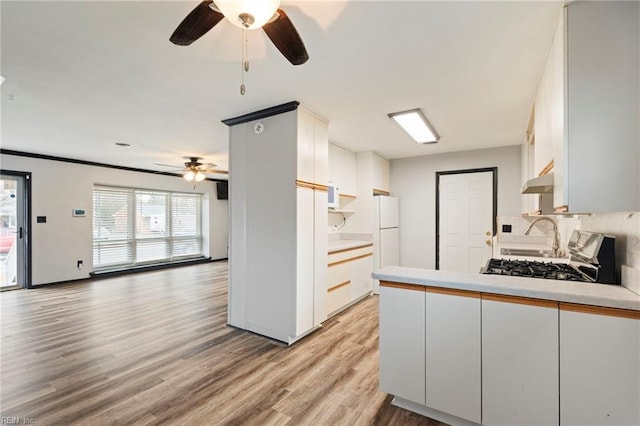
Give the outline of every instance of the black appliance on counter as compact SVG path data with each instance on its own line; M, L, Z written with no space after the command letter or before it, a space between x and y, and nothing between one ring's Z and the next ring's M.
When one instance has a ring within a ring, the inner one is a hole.
M598 233L574 230L568 243L568 247L571 257L570 263L557 263L537 261L500 259L492 258L480 272L484 274L492 274L575 281L615 284L615 238Z

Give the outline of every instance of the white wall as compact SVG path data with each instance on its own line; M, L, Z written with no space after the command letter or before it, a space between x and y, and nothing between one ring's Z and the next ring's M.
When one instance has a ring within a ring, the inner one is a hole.
M390 169L391 195L400 198L400 262L402 266L435 269L435 196L435 174L439 171L446 171L494 167L498 167L498 215L520 215L521 151L520 145L501 148L487 149L392 160Z
M227 258L228 230L228 220L227 201L217 200L215 182L205 181L197 184L196 188L179 177L128 171L56 161L0 154L0 165L1 169L32 173L31 191L32 207L32 281L34 285L86 278L92 270L92 203L93 185L98 184L173 191L203 193L203 237L204 255L217 259ZM86 217L73 217L71 213L73 208L84 208L87 212ZM36 216L47 216L47 223L36 223ZM83 260L84 268L80 271L76 266L77 260Z

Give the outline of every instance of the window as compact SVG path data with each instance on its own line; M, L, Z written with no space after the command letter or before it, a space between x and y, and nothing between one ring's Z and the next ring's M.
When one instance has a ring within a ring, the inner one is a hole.
M94 270L130 267L142 264L163 263L202 256L201 211L202 194L179 193L100 186L94 186L93 197L93 264Z

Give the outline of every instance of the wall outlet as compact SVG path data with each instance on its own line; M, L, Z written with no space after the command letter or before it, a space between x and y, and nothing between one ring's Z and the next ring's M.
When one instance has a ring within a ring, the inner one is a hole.
M82 260L78 260L77 263L77 267L78 269L82 269L83 267L83 262Z
M512 225L510 224L503 224L502 227L502 233L511 233L512 231Z

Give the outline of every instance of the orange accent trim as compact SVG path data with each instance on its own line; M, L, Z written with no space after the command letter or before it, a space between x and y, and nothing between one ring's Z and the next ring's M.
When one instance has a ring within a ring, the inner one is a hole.
M374 188L373 191L373 195L386 195L386 196L390 195L390 192L385 190L377 189Z
M325 185L314 184L314 190L315 190L323 192L328 192L328 187Z
M445 288L428 286L425 291L428 293L435 293L447 295L474 298L480 299L482 294L479 292L464 290Z
M345 198L349 198L354 199L358 198L354 195L340 193L339 196Z
M337 250L333 251L329 251L328 254L335 254L353 250L357 250L362 248L371 247L373 246L373 243L368 243L370 244L367 244L355 247Z
M640 311L629 310L616 308L602 307L588 305L584 305L568 303L560 303L559 306L560 310L583 313L606 316L616 317L640 320Z
M379 285L382 287L386 287L402 289L417 291L424 292L426 289L426 287L422 285L402 283L385 281L380 281Z
M490 294L482 293L482 299L485 300L501 302L534 306L558 309L558 302L546 300L516 296L504 295Z
M344 282L336 285L332 287L327 289L327 292L331 292L338 289L339 288L343 287L350 284L351 283L350 280L348 280Z
M569 210L567 205L564 205L560 206L554 207L554 212L558 213L562 213L570 211Z
M554 167L554 160L552 159L542 170L539 174L538 176L543 176L549 173Z
M373 253L370 253L366 254L338 261L331 263L328 264L328 267L331 267L340 264L363 258L368 257L373 255Z
M309 182L304 181L296 180L296 186L299 187L311 189L314 189L314 184Z

